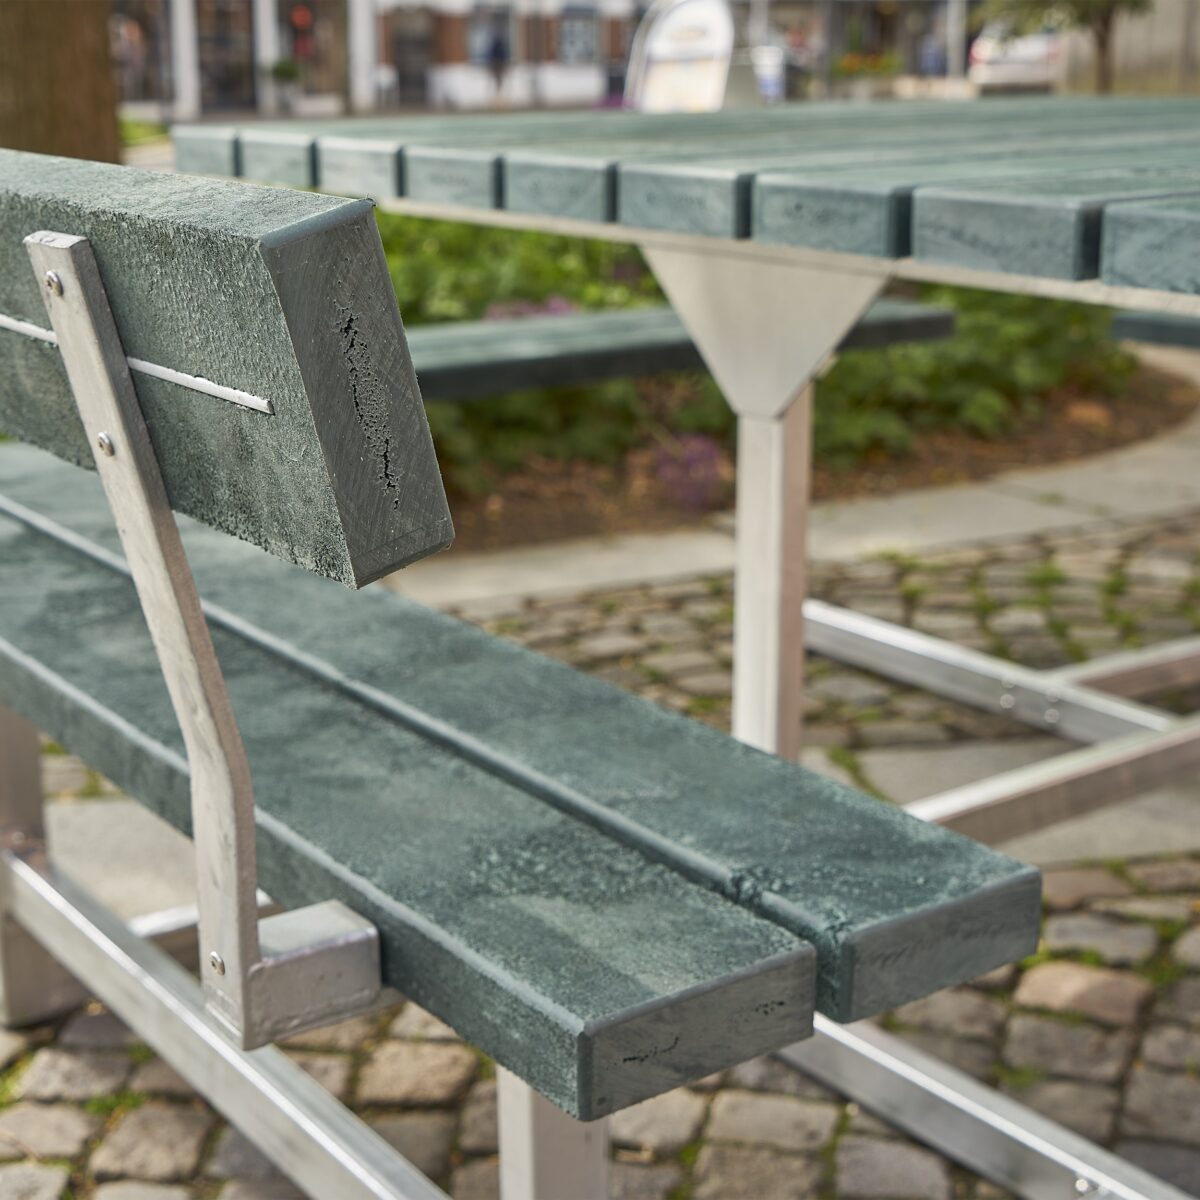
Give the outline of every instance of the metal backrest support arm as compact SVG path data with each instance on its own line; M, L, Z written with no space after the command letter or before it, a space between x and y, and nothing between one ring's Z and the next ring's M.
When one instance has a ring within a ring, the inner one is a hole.
M248 1047L356 1011L373 1001L379 990L377 935L342 905L326 904L267 919L261 924L268 955L262 953L256 897L254 802L249 765L226 687L94 254L85 237L41 231L25 239L71 386L132 575L183 736L189 762L198 893L200 968L207 1005Z

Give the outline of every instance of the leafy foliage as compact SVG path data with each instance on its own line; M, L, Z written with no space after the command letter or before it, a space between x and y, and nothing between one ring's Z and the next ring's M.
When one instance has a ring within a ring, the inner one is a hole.
M960 428L985 438L1000 438L1036 416L1046 395L1064 386L1100 394L1120 385L1133 363L1108 337L1108 314L1102 309L1035 298L929 287L922 298L957 309L957 336L946 341L847 353L819 383L814 426L815 455L827 462L851 466L867 457L904 454L921 432ZM618 465L631 449L655 443L680 452L681 471L701 453L695 434L732 448L736 422L709 376L691 373L643 380L521 391L467 405L430 404L429 415L443 470L453 490L478 495L534 457ZM658 303L663 299L635 249L626 246L380 215L381 227L402 314L408 324L480 318L496 305L510 310L523 305L599 309Z

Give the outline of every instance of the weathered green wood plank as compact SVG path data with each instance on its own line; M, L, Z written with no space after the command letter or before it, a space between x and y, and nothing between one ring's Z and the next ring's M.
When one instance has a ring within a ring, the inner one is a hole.
M677 315L670 308L644 308L513 320L458 322L418 327L408 332L409 345L425 401L479 399L513 389L620 378L666 371L702 369L705 363ZM953 331L954 313L919 303L885 299L874 304L842 341L839 350L884 346L898 342L948 337Z
M1112 337L1119 339L1124 339L1158 345L1174 346L1190 349L1200 349L1200 318L1157 312L1122 311L1114 314L1112 325ZM1200 281L1200 273L1195 277Z
M213 637L241 724L256 787L260 883L285 906L338 897L378 925L382 939L384 976L571 1113L589 1120L810 1032L814 953L802 940L448 752L291 662L218 625ZM131 584L126 577L0 514L0 700L46 730L175 826L187 831L190 800L183 746ZM273 584L271 625L297 603L290 586L305 577L210 532L197 560L202 591L214 574L241 573L249 586ZM56 481L104 522L104 500L94 479L56 464L46 473L35 450L0 448L1 492L26 498ZM365 594L369 607L353 623L395 665L424 630L410 627L386 594ZM359 608L326 584L321 618L336 625ZM189 549L200 529L184 523Z
M374 590L346 602L337 589L254 557L238 545L196 529L184 538L203 594L263 631L281 653L304 656L310 670L429 735L428 752L412 751L406 775L436 770L440 745L452 745L461 759L698 881L815 944L819 961L818 1003L825 1013L845 1021L869 1015L1029 953L1037 938L1040 886L1037 872L945 830L917 822L902 812L529 652ZM80 503L67 471L17 478L0 450L0 489L90 537L114 545L101 513ZM331 806L324 775L309 800L293 786L290 813ZM360 741L345 741L360 758Z
M885 153L871 169L849 168L826 159L810 163L802 171L760 172L753 181L752 234L756 240L873 256L904 257L912 252L912 196L917 187L934 185L964 187L1058 175L1088 173L1107 174L1115 167L1193 165L1200 154L1200 130L1190 130L1172 134L1107 131L1103 134L1073 135L959 149L951 161L930 159L927 152L903 162L899 154Z
M136 371L132 374L174 508L318 572L357 586L449 543L453 530L370 203L0 150L0 315L43 329L50 324L21 239L39 229L86 235L92 243L127 355L250 394L272 405L271 415ZM80 464L92 462L56 346L0 326L0 429Z
M1200 196L1139 203L1116 203L1106 207L1103 218L1102 253L1102 278L1107 283L1200 295Z
M1150 198L1200 192L1200 167L1088 174L1007 184L999 182L973 187L918 188L913 197L913 251L916 258L974 268L1072 280L1092 278L1099 274L1102 216L1106 205L1125 199Z
M202 125L181 125L173 128L171 134L175 155L176 169L181 173L204 174L227 177L241 176L240 147L237 128L230 126Z
M315 144L314 134L308 132L250 127L240 131L237 136L239 147L240 173L243 178L263 183L284 184L300 188L316 187L317 183Z

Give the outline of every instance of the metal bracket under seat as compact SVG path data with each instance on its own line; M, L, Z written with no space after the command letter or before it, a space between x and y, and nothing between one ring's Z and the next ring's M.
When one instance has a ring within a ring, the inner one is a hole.
M26 237L25 242L63 358L70 384L129 566L183 736L191 774L191 809L196 860L200 972L206 1007L246 1050L362 1012L378 1003L382 990L378 931L339 900L324 902L260 919L258 912L253 788L245 750L186 556L93 251L85 237L40 231ZM42 836L40 827L6 839L13 850L35 853Z

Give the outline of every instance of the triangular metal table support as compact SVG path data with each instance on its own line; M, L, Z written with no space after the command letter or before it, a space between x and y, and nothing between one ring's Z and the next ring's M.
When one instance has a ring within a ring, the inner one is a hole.
M810 490L812 381L832 359L838 345L880 293L888 280L883 271L837 272L715 252L644 245L643 254L738 417L733 735L762 749L795 759L800 749L804 662L803 604L806 587L807 524Z

